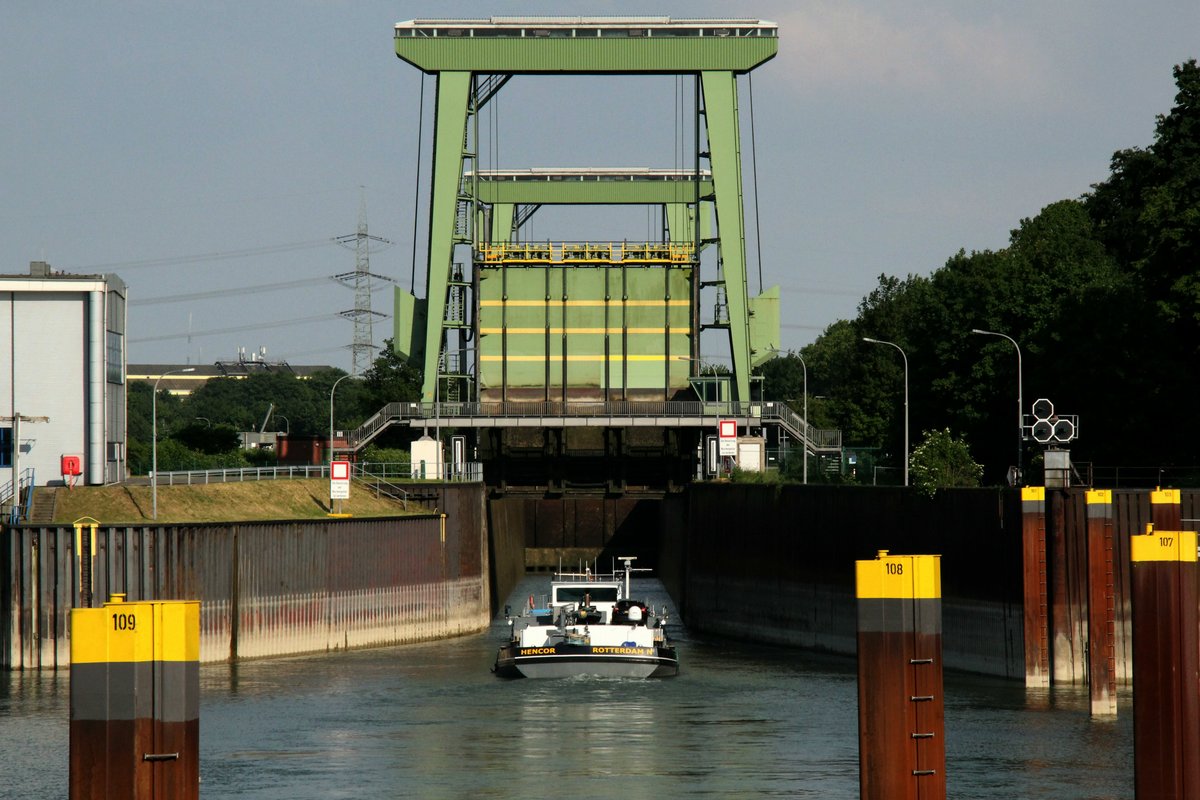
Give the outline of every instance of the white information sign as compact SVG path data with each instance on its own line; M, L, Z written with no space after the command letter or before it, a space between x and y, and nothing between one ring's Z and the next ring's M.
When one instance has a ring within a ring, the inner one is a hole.
M737 456L737 424L736 420L719 420L718 427L718 451L720 456Z
M350 461L332 461L330 465L330 500L348 500L350 495Z

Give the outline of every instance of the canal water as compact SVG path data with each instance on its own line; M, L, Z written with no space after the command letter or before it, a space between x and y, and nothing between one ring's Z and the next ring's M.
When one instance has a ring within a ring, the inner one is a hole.
M499 680L488 671L507 626L498 618L488 634L439 643L201 668L201 796L207 800L230 798L520 798L551 796L576 798L787 797L857 800L858 794L856 666L853 659L818 656L800 651L694 638L673 624L683 670L677 678L653 681L570 679L553 681ZM1117 722L1092 722L1084 690L1029 691L1010 682L947 673L945 677L948 796L955 798L1039 798L1103 800L1132 797L1132 725L1128 694L1123 694ZM0 799L67 797L69 679L63 674L13 673L0 674ZM513 605L546 590L545 579L529 578L515 591ZM658 606L671 603L656 582L646 580L635 593Z

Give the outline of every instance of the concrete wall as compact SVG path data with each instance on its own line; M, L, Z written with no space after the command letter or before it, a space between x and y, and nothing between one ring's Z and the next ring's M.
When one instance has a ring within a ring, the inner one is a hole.
M490 622L488 563L482 487L461 487L442 492L455 514L385 519L247 523L182 527L99 527L93 581L96 607L112 592L126 592L129 599L201 599L201 660L207 662L439 639L483 631ZM16 669L63 668L69 665L69 609L80 603L79 569L73 528L18 527L6 531L0 558L0 666Z

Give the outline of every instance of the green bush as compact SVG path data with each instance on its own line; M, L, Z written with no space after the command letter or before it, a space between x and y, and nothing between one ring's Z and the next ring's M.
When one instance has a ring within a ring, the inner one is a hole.
M971 458L968 444L962 436L955 437L947 427L940 431L924 431L922 442L911 453L909 465L910 484L925 494L932 497L939 488L963 487L979 487L984 468Z

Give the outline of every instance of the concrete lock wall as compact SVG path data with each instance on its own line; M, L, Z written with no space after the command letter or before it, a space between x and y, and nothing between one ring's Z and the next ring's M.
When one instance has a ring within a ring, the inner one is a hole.
M94 602L97 607L112 593L125 593L128 600L197 599L201 601L200 661L208 662L430 640L478 632L487 628L490 618L487 535L481 486L441 488L435 501L440 513L414 517L184 526L98 527L92 567ZM0 574L6 577L0 593L0 666L13 669L67 668L70 646L68 624L70 609L80 604L80 562L73 528L31 527L10 528L0 551Z

